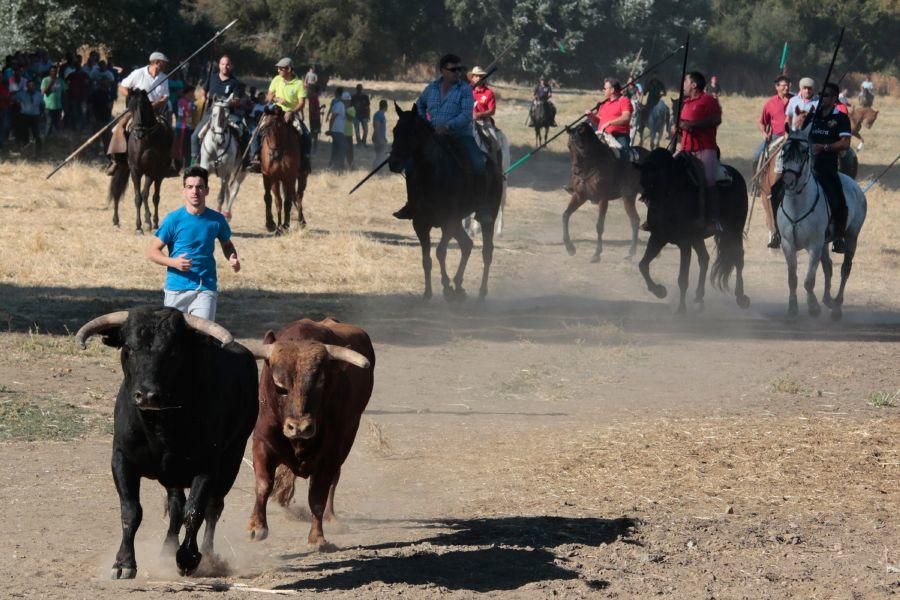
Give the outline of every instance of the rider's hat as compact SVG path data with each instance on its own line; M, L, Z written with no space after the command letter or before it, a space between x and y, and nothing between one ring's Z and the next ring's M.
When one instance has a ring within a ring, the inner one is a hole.
M277 62L275 66L278 67L288 67L292 68L293 67L293 63L291 59L286 57L281 59Z
M815 83L813 79L809 77L802 77L799 82L799 87L804 88L804 87L813 88L815 87Z
M170 62L168 58L162 52L156 51L151 53L149 57L149 62L162 61L166 62Z
M483 76L487 75L487 73L484 69L479 66L474 66L470 72L471 75L479 76Z

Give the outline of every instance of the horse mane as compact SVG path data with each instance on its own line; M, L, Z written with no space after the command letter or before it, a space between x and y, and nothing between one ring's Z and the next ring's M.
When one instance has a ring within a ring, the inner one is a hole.
M601 159L612 154L612 149L599 139L591 127L588 123L582 123L572 131L570 138L570 143L577 157L582 160L593 161Z

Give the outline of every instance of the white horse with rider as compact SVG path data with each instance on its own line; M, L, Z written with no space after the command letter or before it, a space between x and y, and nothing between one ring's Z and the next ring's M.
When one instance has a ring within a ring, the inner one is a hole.
M200 165L212 174L216 174L222 180L218 196L218 211L230 220L233 206L242 182L246 176L246 171L241 168L240 140L242 131L229 118L231 97L214 99L210 117L205 132L201 132L202 138Z
M828 244L834 236L833 228L830 224L831 212L824 190L816 178L812 168L814 158L813 149L809 136L812 126L811 122L805 128L791 131L781 150L784 190L784 198L776 216L781 238L781 247L787 263L789 292L788 315L793 318L798 314L797 289L797 252L805 249L808 253L808 264L804 285L807 295L807 305L810 316L819 316L820 307L814 291L816 274L821 262L825 279L822 301L831 311L832 319L841 319L845 287L850 274L860 232L866 217L867 207L866 198L856 181L843 173L839 175L848 210L845 233L845 251L838 294L831 298L831 285L833 266Z

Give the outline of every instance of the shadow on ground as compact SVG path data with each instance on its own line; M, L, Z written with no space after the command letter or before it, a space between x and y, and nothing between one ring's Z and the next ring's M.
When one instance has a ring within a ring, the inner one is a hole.
M534 517L510 517L432 522L421 525L428 529L450 530L430 537L400 544L380 544L349 549L369 555L282 569L287 572L303 573L301 580L279 586L275 589L312 590L348 590L374 583L417 585L437 585L453 590L484 592L511 590L547 581L579 579L579 574L565 565L551 550L566 543L595 547L621 540L628 541L636 524L632 519L571 518L538 516ZM605 589L609 582L595 580L586 582L592 589ZM282 558L290 560L304 555L289 555ZM314 575L325 572L320 578Z

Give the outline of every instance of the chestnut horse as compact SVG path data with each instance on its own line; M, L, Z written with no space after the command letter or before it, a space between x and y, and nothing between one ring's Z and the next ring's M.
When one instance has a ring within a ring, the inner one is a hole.
M267 112L265 124L261 124L260 163L264 189L264 199L266 210L266 230L280 234L290 227L291 206L295 205L297 209L297 220L302 228L307 224L302 211L302 202L311 168L310 156L303 151L303 144L298 131L285 120L283 111L276 106L271 112ZM272 201L273 195L275 200L275 217L272 212Z

